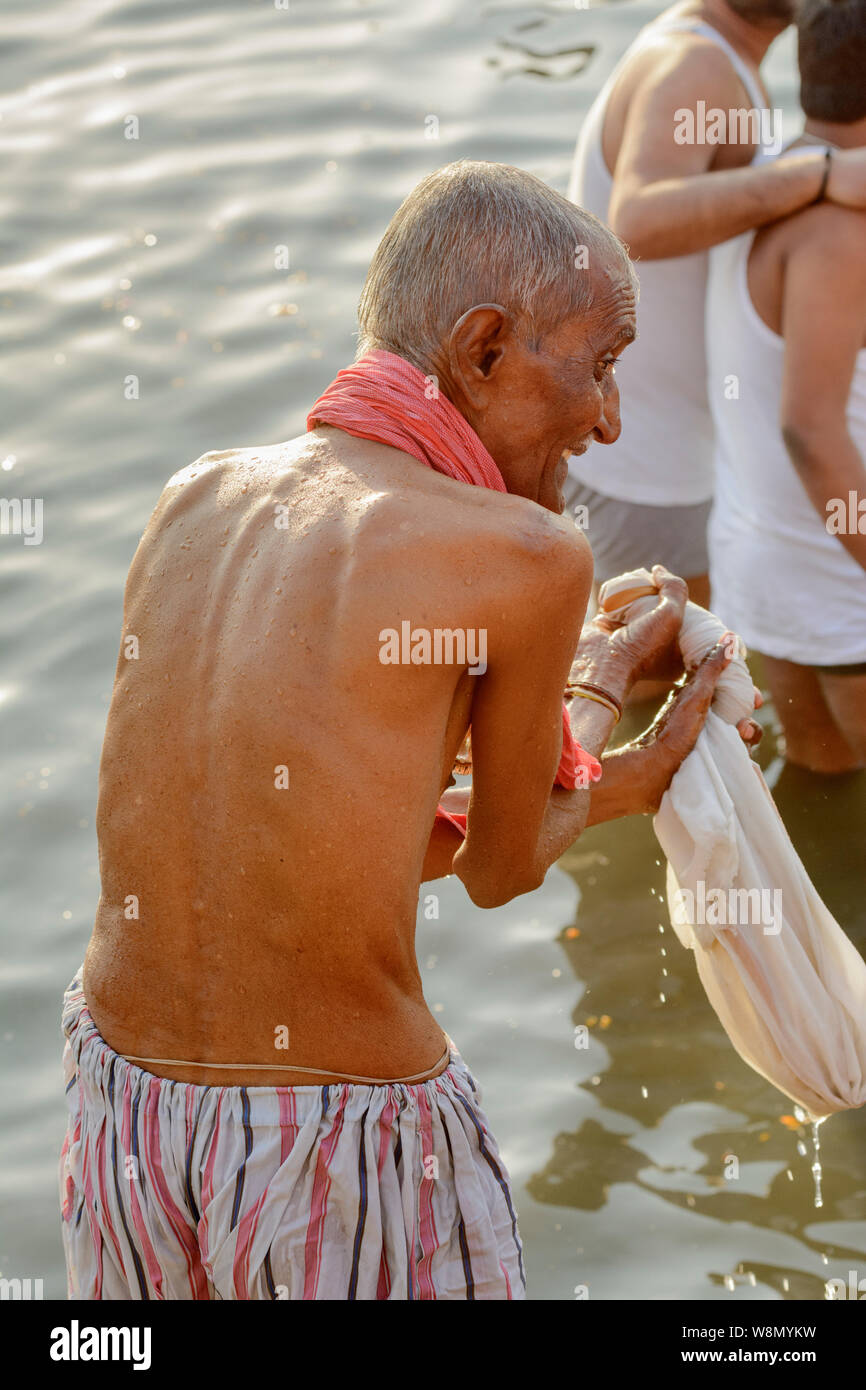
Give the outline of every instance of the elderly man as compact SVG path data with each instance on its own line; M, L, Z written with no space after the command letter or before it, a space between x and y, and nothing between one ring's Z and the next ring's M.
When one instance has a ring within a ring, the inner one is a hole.
M660 570L661 603L635 626L589 626L574 659L593 572L586 542L561 513L568 454L619 433L613 362L635 334L635 286L626 253L614 235L530 175L502 165L461 163L429 176L398 210L374 258L362 299L360 355L313 407L308 435L274 447L208 454L169 481L129 571L121 652L101 767L98 826L103 891L84 967L64 1001L71 1122L62 1160L63 1226L71 1295L82 1298L522 1298L525 1274L509 1180L465 1064L426 1006L413 949L421 880L456 872L475 903L489 908L537 887L556 858L590 823L652 809L698 735L727 653L715 649L638 744L598 762L631 682L668 664L683 613L685 584ZM470 724L474 773L471 796L447 786ZM589 269L575 270L575 244L590 248ZM566 682L574 695L571 729L561 707Z

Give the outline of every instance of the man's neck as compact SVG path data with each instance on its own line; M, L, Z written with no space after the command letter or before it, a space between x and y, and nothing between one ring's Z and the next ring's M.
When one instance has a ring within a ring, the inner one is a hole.
M866 119L846 124L807 119L804 128L804 139L809 138L809 143L825 143L844 149L866 146Z
M734 12L724 0L688 0L680 9L681 15L702 19L718 31L744 60L753 64L756 68L760 66L770 46L787 26L781 21L766 20L760 27Z

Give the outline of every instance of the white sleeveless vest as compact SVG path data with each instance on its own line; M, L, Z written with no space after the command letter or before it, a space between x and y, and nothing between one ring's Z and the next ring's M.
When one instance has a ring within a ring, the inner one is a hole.
M716 496L709 526L711 579L715 612L752 647L770 656L806 665L854 664L866 660L866 575L813 505L786 450L779 426L785 343L759 316L751 299L746 275L754 231L714 248L711 254L707 303L708 391L715 427ZM862 457L866 460L866 348L858 353L847 404L847 427ZM847 527L860 521L846 496L842 501Z
M628 347L616 371L621 400L622 432L615 445L592 445L585 455L570 458L569 475L605 495L632 502L653 505L690 505L707 501L713 493L713 433L706 388L704 313L708 266L708 251L686 256L635 263L641 285L637 315L638 339ZM703 21L663 18L644 27L612 73L585 117L576 148L568 197L606 222L613 184L602 153L602 132L609 96L622 68L636 51L670 32L690 32L712 40L728 55L756 110L765 110L765 98L756 80L739 55L717 31Z

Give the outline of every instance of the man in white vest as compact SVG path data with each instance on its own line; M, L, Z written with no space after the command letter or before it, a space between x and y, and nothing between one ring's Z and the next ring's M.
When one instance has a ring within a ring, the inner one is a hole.
M684 0L644 28L615 69L585 118L576 150L569 197L604 220L627 242L640 276L639 336L618 372L622 400L620 437L609 447L571 457L565 505L586 532L593 552L596 582L657 560L687 580L691 598L706 606L709 600L706 529L713 491L713 431L707 396L704 312L709 248L823 199L851 207L866 207L866 150L843 150L827 170L822 148L802 147L764 164L760 153L778 154L782 141L781 112L772 112L758 69L770 46L792 20L793 0Z
M817 772L842 773L866 766L866 212L822 203L726 243L712 252L707 303L708 386L715 427L716 495L709 530L711 576L716 610L763 659L763 669L784 729L786 759ZM802 105L807 121L795 148L821 154L831 168L850 150L866 148L866 0L804 0L797 14ZM735 398L725 385L735 382Z

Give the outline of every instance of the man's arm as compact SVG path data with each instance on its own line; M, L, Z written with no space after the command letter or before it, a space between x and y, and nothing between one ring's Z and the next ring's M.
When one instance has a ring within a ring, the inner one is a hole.
M538 886L548 866L539 860L539 838L562 751L562 697L578 641L592 583L592 560L587 544L565 523L549 518L527 549L509 555L508 585L498 609L498 621L488 634L488 670L479 680L472 707L472 785L466 838L455 857L453 868L478 906L495 907ZM596 741L599 752L612 726L613 716L598 705L592 708L605 718L597 720ZM589 808L589 793L572 792L576 814L574 839ZM593 731L574 729L576 738Z
M436 818L425 853L422 872L422 883L451 875L453 871L453 859L463 842L463 835L447 821ZM465 804L448 808L465 814L468 808L469 791L465 789Z
M781 411L782 432L794 466L824 525L828 521L828 503L837 498L847 503L849 490L866 497L866 467L847 429L847 403L857 355L866 335L866 214L843 209L825 209L810 215L803 237L788 256L784 276L782 330L786 345ZM837 539L866 571L866 534L840 534Z
M724 646L715 649L681 689L672 692L668 705L661 711L648 731L638 739L602 756L603 778L588 789L589 811L576 795L555 787L551 793L540 837L543 857L552 861L588 827L637 814L655 814L675 772L693 746L711 704L717 678L729 659ZM433 829L424 862L423 882L453 873L453 860L464 838L451 824L438 820ZM470 788L453 786L442 795L441 803L449 812L466 814L469 808ZM744 719L736 726L748 748L758 745L763 731L754 720ZM581 727L581 741L585 747L598 742ZM572 704L572 729L578 729L578 714Z
M798 210L815 200L822 185L825 159L823 149L798 150L759 167L710 172L719 146L695 141L678 143L674 133L688 134L679 112L695 112L699 100L724 111L742 106L741 86L727 57L713 45L690 39L649 64L631 99L616 164L608 221L613 230L627 243L632 257L647 260L685 255L702 250ZM866 150L835 152L827 196L866 206Z
M654 610L626 626L593 624L583 633L577 658L572 661L591 586L592 562L587 545L563 527L528 563L511 568L512 602L502 595L502 624L488 637L489 667L475 696L472 711L473 777L466 838L452 865L476 905L493 908L540 885L548 868L586 827L594 791L551 789L562 749L561 700L567 676L600 685L621 701L639 676L651 673L655 662L673 650L683 619L687 592L684 581L657 567L660 599ZM649 810L699 736L716 682L728 659L721 646L703 663L652 730L647 742L657 744L649 769L646 757L632 762L633 782L613 774L607 791L597 798L599 820ZM573 733L587 751L599 757L612 731L614 716L604 705L577 698L571 707Z

